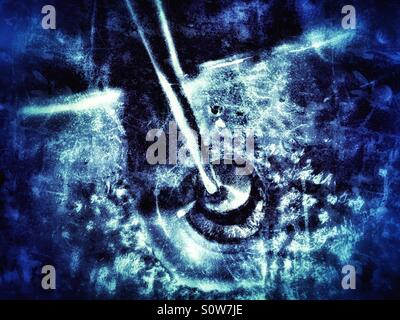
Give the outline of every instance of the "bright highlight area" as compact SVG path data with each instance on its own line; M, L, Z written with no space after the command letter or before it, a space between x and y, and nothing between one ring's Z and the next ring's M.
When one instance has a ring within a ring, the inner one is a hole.
M118 102L122 94L121 90L115 89L106 89L102 91L95 91L88 93L71 95L63 98L58 103L54 103L46 105L34 105L25 107L21 109L20 114L25 117L35 116L50 115L59 113L74 112L84 112L95 109L102 108L110 108L117 102Z

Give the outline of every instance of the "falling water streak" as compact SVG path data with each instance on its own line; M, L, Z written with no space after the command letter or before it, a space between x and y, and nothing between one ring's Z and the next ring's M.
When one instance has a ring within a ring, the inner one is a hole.
M139 23L131 4L129 0L125 0L125 2L133 20L137 27L141 39L150 58L152 64L155 70L161 86L169 102L170 107L174 117L186 140L187 146L194 162L199 171L203 183L208 193L213 194L219 190L214 183L208 176L203 167L201 153L198 144L197 138L192 131L184 115L183 108L179 101L179 100L171 85L164 74L160 69L155 59L150 46Z
M96 22L97 2L97 0L94 0L93 4L91 20L90 37L89 42L90 40L90 64L89 75L90 87L94 81L95 76L94 75L95 70L94 53L95 40L96 26L95 27Z
M91 51L93 52L94 47L94 43L95 29L96 18L97 4L97 0L94 0L93 5L91 21L90 39Z
M177 75L180 81L184 78L184 73L181 67L175 46L171 35L166 17L160 0L156 0L156 5L159 12L159 17L166 42L169 52L171 59L172 66L176 75Z

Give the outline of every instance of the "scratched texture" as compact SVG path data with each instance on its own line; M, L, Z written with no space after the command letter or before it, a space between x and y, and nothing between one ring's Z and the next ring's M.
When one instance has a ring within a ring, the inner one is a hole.
M400 202L400 35L398 30L400 7L396 2L382 4L378 1L352 1L357 11L357 29L348 31L341 28L341 11L344 1L289 0L285 1L164 1L163 5L183 70L187 74L184 85L200 127L207 129L221 120L229 129L252 128L256 136L254 164L262 191L266 195L265 220L256 236L228 248L203 237L186 222L163 214L196 199L192 178L195 174L193 166L168 165L152 167L146 163L146 131L155 128L167 129L172 116L149 59L123 1L53 1L57 11L57 30L43 30L40 26L42 1L5 1L0 1L0 151L0 298L67 299L109 298L130 299L323 299L398 298L400 294L400 223L399 218ZM45 264L55 265L57 272L57 290L42 291L40 269ZM357 273L357 290L343 290L341 268L347 264L355 265ZM60 105L69 110L59 113Z

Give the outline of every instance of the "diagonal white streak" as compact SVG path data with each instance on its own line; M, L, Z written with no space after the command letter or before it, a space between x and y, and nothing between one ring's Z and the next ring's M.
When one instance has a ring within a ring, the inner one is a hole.
M218 188L208 176L202 164L201 149L198 144L198 138L197 136L190 127L184 114L183 108L174 90L159 66L154 56L150 45L137 18L129 0L125 0L128 9L138 29L139 34L156 72L159 82L164 93L168 100L171 111L180 129L186 140L186 144L194 162L198 169L205 188L211 195L218 191ZM169 50L172 48L168 45ZM172 44L172 38L170 40Z
M158 11L162 29L169 52L172 66L176 75L177 75L179 80L182 80L184 76L183 70L182 70L177 53L173 40L163 8L160 0L156 0L156 3Z

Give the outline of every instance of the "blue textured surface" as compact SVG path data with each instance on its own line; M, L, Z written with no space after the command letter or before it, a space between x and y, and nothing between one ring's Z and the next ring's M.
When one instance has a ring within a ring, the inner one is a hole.
M0 151L0 298L73 298L174 299L178 298L293 299L321 299L400 298L400 199L400 45L399 22L400 6L397 2L353 1L357 14L357 29L344 31L341 27L343 1L205 1L165 2L164 6L181 63L188 75L185 85L199 125L207 128L219 119L233 129L250 127L256 132L257 142L254 165L267 195L267 221L255 239L215 255L216 250L223 250L211 241L196 240L201 236L184 224L175 224L168 216L157 219L155 200L184 204L191 191L181 185L194 172L191 166L150 166L146 164L146 132L152 128L166 128L172 119L151 65L124 5L105 1L54 1L57 12L57 30L43 30L40 26L42 1L19 2L4 0L0 2ZM48 292L41 289L41 266L53 264L57 271L57 290ZM357 290L343 290L341 268L347 264L355 265L357 273ZM248 56L239 64L216 68L212 66ZM216 116L209 111L212 105L222 106L222 112Z

